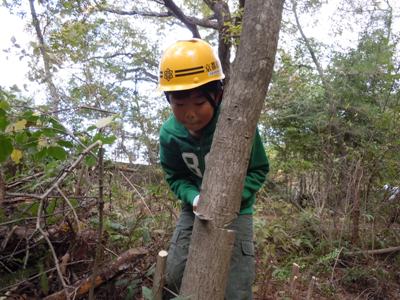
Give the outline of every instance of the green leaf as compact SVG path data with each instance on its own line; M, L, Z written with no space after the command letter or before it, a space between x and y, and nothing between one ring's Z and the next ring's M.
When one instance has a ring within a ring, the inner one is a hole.
M96 165L97 160L91 155L89 155L85 157L85 163L88 167L92 167L92 166Z
M127 300L134 299L136 294L138 293L140 283L142 283L142 281L140 280L134 280L127 288L127 292L125 298Z
M146 227L144 227L142 233L143 243L146 245L150 243L151 239L151 237L149 229Z
M48 153L47 152L47 148L44 148L38 152L34 154L34 158L36 161L40 161L44 158L47 157Z
M12 143L10 139L3 136L0 136L0 146L1 144L0 151L0 162L4 162L11 154L13 150L13 148Z
M16 133L14 139L16 143L21 144L25 144L28 140L28 136L26 132L19 132L21 133Z
M67 157L67 153L64 149L64 148L56 146L52 146L47 148L48 155L49 155L58 160L65 160Z
M142 294L144 299L147 300L152 300L154 299L153 295L152 290L146 287L147 286L142 286Z
M74 147L74 144L72 142L63 140L59 140L58 142L57 140L57 144L59 144L59 145L70 149Z
M94 125L92 125L88 127L87 130L87 131L91 131L96 129L97 127Z
M32 111L30 110L25 111L22 115L23 117L24 118L28 121L36 123L36 121L38 118L37 114L36 114Z
M2 109L0 109L0 131L4 131L7 126L9 123L6 112Z
M53 118L51 118L50 117L49 122L52 124L54 129L57 129L57 131L65 132L66 131L64 126L57 120Z
M124 225L116 222L111 221L107 221L107 225L110 229L118 231L124 230L127 228Z
M10 107L8 103L9 102L7 102L3 100L1 100L0 103L0 109L4 110L8 110Z
M40 277L40 285L42 292L46 295L48 295L49 291L49 284L47 274L44 270L44 268L42 262L39 266L40 272L42 273Z
M45 128L41 130L42 135L48 137L52 137L56 136L57 132L55 129L51 128Z
M94 137L94 141L100 140L104 144L108 144L110 145L114 143L116 139L116 136L112 135L108 136L106 136L100 133L97 133Z

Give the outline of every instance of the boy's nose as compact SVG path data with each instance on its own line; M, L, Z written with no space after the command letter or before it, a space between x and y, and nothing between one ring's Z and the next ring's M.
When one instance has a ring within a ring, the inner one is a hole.
M186 119L189 121L194 121L195 119L195 114L191 111L187 111L186 114Z

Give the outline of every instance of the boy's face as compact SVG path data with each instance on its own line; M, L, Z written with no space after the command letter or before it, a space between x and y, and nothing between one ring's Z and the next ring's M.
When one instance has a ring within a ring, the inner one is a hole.
M203 94L198 90L194 90L183 97L177 97L172 94L170 96L170 104L174 115L177 120L186 127L191 134L195 136L199 136L201 134L201 130L210 122L213 116L214 112L214 108Z

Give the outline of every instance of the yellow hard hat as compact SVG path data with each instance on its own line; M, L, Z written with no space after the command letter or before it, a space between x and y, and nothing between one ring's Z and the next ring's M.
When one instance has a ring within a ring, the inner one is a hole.
M226 77L223 73L220 61L218 57L214 52L210 44L200 39L194 39L177 41L166 49L163 54L160 62L159 85L159 89L162 91L175 91L191 89L216 80L221 80Z

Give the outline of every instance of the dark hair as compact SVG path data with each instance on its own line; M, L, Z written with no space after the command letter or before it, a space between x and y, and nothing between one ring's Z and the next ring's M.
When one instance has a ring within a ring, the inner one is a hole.
M223 91L223 85L221 81L217 80L218 81L213 81L192 89L177 91L164 92L168 102L170 101L170 95L173 95L174 97L179 99L188 97L194 89L199 89L204 95L207 99L215 108L216 104L211 95L212 94L216 94L219 92Z

